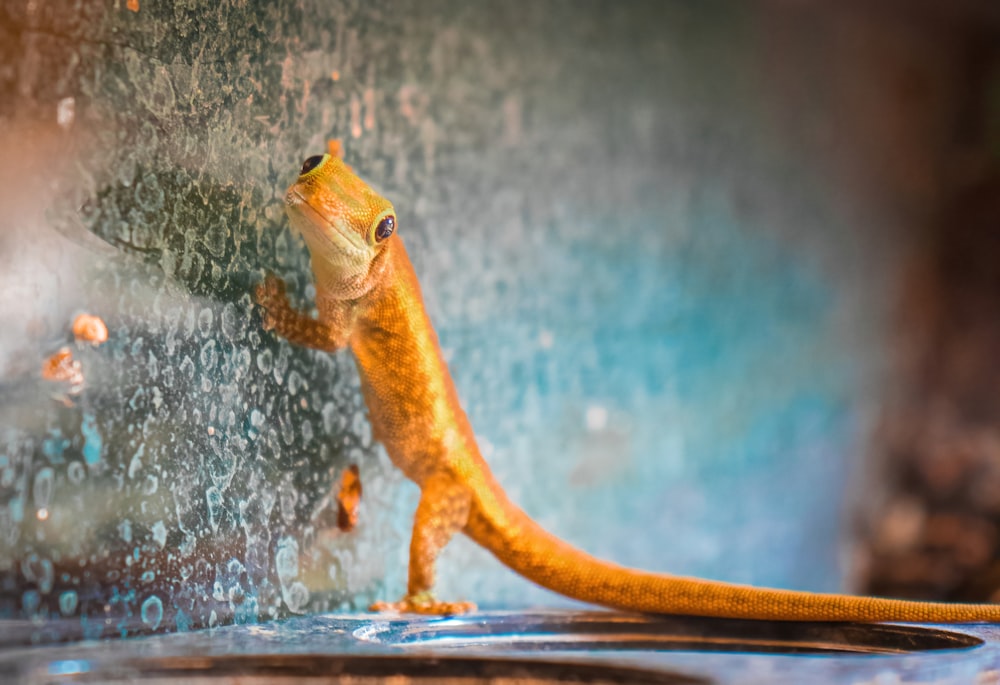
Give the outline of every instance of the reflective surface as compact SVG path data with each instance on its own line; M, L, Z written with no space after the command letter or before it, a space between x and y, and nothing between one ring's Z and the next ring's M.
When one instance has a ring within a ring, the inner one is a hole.
M874 217L884 202L863 196L834 169L870 166L858 148L896 108L896 57L857 49L868 26L736 2L470 3L444 0L386 5L308 0L78 3L10 0L0 6L0 75L0 593L0 616L53 622L75 618L82 637L126 636L358 608L402 594L416 489L391 468L372 437L350 355L304 351L264 331L250 292L268 270L287 278L296 305L313 305L308 259L301 240L287 229L281 197L306 158L342 138L349 163L392 201L456 384L491 468L511 498L551 531L599 557L653 570L815 590L841 588L841 490L873 401L868 372L878 358L879 302L903 244L875 238L893 229ZM440 563L439 597L502 608L559 602L459 540ZM40 377L43 361L66 344L77 311L101 316L110 334L102 346L70 344L84 381L69 388ZM938 55L902 27L876 22L899 39L905 75L926 75L928 93L939 93ZM355 464L366 492L353 532L332 527L331 487ZM857 88L866 106L852 117Z
M974 637L950 631L911 626L723 620L693 617L668 617L648 618L603 612L566 615L537 614L463 618L455 618L438 622L395 623L391 622L374 622L355 631L357 638L386 645L450 651L474 647L498 651L694 651L711 652L722 651L789 654L898 654L926 651L972 648L982 645L982 641Z
M618 683L634 683L638 685L698 685L711 681L662 670L648 670L597 664L500 659L409 657L386 656L372 657L336 657L315 655L297 656L268 655L256 656L131 660L84 667L77 661L64 661L51 664L47 672L25 675L24 684L38 685L63 682L120 684L141 682L147 685L197 684L258 685L291 685L302 683L348 685L378 685L390 681L396 685L442 683L446 685L539 685L563 683L589 683L595 685Z
M999 667L992 628L954 629L986 640L985 647L935 632L761 624L657 623L547 615L485 614L465 623L326 615L401 593L415 489L389 468L369 429L349 357L310 353L265 334L249 293L268 269L287 277L299 305L313 302L305 250L285 223L280 197L306 156L343 137L351 165L393 199L459 390L491 465L511 497L558 535L617 562L680 573L812 589L839 589L850 564L841 553L842 488L879 402L886 303L920 222L935 213L935 142L946 138L959 74L952 43L925 14L907 22L832 3L659 2L353 3L309 0L191 2L11 0L0 4L0 501L0 618L0 677L71 679L155 666L173 677L196 662L238 669L264 656L327 657L416 654L557 657L693 673L723 682L969 682ZM487 554L459 541L442 560L441 595L504 608L559 601L504 570ZM331 486L355 464L366 487L357 527L349 535L333 527ZM70 320L79 310L102 316L110 334L101 346L71 343ZM40 376L43 363L68 343L82 375L67 387ZM140 636L134 641L76 642L108 637ZM196 634L191 628L240 624ZM301 614L288 622L246 625Z
M939 631L936 627L835 625L728 621L669 617L655 619L607 612L548 611L489 612L458 619L412 618L359 615L319 615L275 622L144 638L43 647L9 645L0 652L0 681L6 683L126 682L143 677L148 682L210 681L225 676L240 682L290 682L311 678L316 682L369 682L375 678L434 679L463 678L456 682L503 682L511 678L526 678L526 682L708 682L761 685L800 685L804 683L880 683L890 673L896 682L968 683L1000 666L1000 630L991 626L961 626Z

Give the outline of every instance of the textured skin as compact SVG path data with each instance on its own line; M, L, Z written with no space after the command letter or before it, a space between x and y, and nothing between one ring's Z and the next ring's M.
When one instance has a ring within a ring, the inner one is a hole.
M548 534L506 497L481 455L440 350L437 337L424 308L418 281L401 239L395 234L378 243L371 238L375 225L393 211L389 202L375 193L339 159L339 145L331 144L331 154L288 189L286 204L292 227L301 233L309 246L317 291L318 321L290 308L281 282L271 275L257 290L258 299L265 309L265 325L295 343L330 352L349 345L357 361L375 438L383 443L393 463L422 488L412 533L407 597L394 604L381 603L373 608L443 614L459 613L473 608L472 604L437 602L432 595L436 556L457 531L466 534L516 572L546 588L581 601L629 611L774 620L954 622L1000 621L1000 605L946 604L767 589L633 570L599 560Z

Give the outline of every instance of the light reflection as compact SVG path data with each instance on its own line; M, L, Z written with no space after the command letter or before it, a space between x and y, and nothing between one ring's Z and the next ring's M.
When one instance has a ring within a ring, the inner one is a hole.
M51 675L69 675L90 672L90 665L88 660L61 660L49 663L48 672Z

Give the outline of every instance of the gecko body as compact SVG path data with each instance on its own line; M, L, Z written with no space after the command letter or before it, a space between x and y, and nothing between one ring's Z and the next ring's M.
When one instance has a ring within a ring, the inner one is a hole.
M481 455L439 347L437 336L425 311L418 280L396 227L396 215L391 203L368 186L340 159L339 145L331 144L331 154L310 157L284 199L291 226L303 236L310 252L318 314L316 319L290 307L282 281L270 275L255 293L265 312L264 325L296 344L331 352L348 346L355 357L375 439L383 444L392 462L421 488L411 539L407 595L398 602L377 604L374 609L450 615L473 609L470 603L437 601L432 594L436 558L455 533L464 533L517 573L546 588L581 601L628 611L771 620L957 622L1000 621L1000 605L935 603L762 588L637 570L602 561L549 534L507 498Z

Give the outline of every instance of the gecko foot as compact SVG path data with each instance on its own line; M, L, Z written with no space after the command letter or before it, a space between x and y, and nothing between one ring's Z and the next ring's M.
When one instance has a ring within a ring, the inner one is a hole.
M263 326L265 330L272 330L276 328L280 318L289 308L289 302L284 281L269 271L264 281L255 288L255 297L258 304L264 309L263 316Z
M391 612L446 616L468 613L476 609L476 605L471 602L443 602L436 600L431 593L420 593L420 594L408 596L397 602L377 602L371 605L369 609L375 612Z

